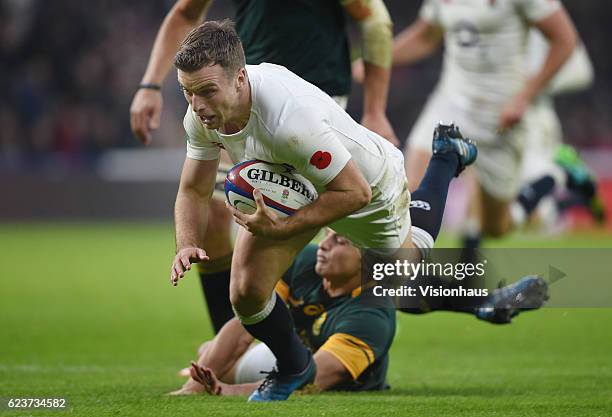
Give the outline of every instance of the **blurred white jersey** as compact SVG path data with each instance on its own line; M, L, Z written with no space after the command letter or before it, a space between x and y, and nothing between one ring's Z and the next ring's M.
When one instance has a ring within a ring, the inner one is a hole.
M539 21L551 15L562 7L557 0L425 0L420 12L420 18L428 22L442 27L445 34L445 51L443 69L437 92L443 95L452 105L471 115L469 123L459 124L464 134L478 141L492 141L496 139L496 131L502 106L523 87L527 74L525 65L527 38L530 23Z
M562 141L562 126L554 108L554 95L583 90L587 88L592 84L594 76L593 67L586 50L583 44L579 44L574 50L571 56L551 81L547 89L538 96L532 104L524 118L526 126L526 138L521 177L525 180L533 180L545 175L552 175L556 180L557 184L563 184L566 177L554 161L555 152ZM549 43L539 31L531 30L529 35L527 61L529 74L535 74L543 64L549 51Z

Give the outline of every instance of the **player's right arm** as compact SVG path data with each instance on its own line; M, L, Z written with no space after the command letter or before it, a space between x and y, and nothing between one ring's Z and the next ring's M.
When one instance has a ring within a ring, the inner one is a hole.
M554 95L584 90L592 86L594 78L594 71L593 64L583 43L579 43L574 50L572 55L549 83L548 92Z
M276 215L266 206L261 190L254 190L253 194L257 209L254 214L246 214L227 204L236 222L252 234L275 240L283 240L307 232L314 231L337 220L352 214L369 204L372 198L372 190L357 163L353 160L350 151L341 144L341 135L331 126L330 118L318 100L306 105L300 106L288 111L282 122L268 140L273 153L272 157L274 161L290 165L312 182L316 186L323 190L312 203L299 209L292 216L280 217Z
M522 89L509 100L504 106L499 117L499 129L504 131L513 127L519 122L535 98L546 88L548 84L571 55L577 43L577 32L570 17L558 1L531 0L523 4L523 11L527 16L528 20L545 36L550 46L546 59L537 72L528 78Z
M364 88L362 125L384 137L397 147L399 142L386 116L386 110L390 76L392 40L392 21L383 0L340 0L347 14L359 25L361 31L363 47L363 82Z
M434 0L424 0L419 13L419 17L407 28L402 31L394 38L393 51L393 57L392 61L394 66L411 64L423 59L432 54L438 48L442 41L443 37L443 29L440 22L440 6L438 1Z
M411 64L419 61L429 56L435 52L440 45L443 38L443 30L437 25L420 17L408 27L402 31L394 38L393 47L393 57L392 61L394 66Z
M186 271L191 268L191 264L208 259L206 253L202 247L203 239L205 235L208 216L208 204L213 193L218 163L218 159L206 160L198 160L187 157L184 164L175 205L176 255L173 261L171 271L171 283L176 286Z
M392 55L392 66L410 65L423 59L431 55L438 49L442 42L443 38L443 29L436 23L422 16L428 15L421 12L421 17L417 18L411 25L403 30L393 38ZM358 60L353 63L352 71L354 80L360 83L364 81L365 77L364 65L362 60Z
M181 42L190 30L194 28L203 18L213 0L178 0L166 16L157 34L144 76L141 81L141 85L161 86L171 67L173 58ZM151 131L158 127L162 108L162 98L160 89L150 88L139 88L134 97L130 109L130 122L133 133L145 144L149 144L151 140Z

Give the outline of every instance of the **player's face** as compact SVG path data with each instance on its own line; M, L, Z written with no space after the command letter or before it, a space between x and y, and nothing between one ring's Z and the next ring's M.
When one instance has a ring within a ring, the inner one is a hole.
M205 127L209 129L217 129L239 117L236 113L238 108L240 89L246 79L245 69L241 69L236 75L231 76L219 65L204 67L194 72L184 72L178 69L178 80L186 99Z
M315 272L331 281L335 278L344 279L354 276L360 272L361 266L361 257L359 249L352 245L350 241L332 231L328 231L325 237L319 244L317 252L317 261L315 267Z

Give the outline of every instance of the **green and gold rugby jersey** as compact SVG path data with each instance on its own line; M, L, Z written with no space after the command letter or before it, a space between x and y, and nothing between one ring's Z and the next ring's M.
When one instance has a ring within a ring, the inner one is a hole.
M351 85L351 68L348 38L346 32L346 18L344 10L339 0L234 0L236 28L244 46L247 64L273 63L284 66L302 78L315 85L331 96L343 96L349 94Z
M388 354L395 332L395 311L391 303L388 308L369 306L362 301L359 287L353 293L338 297L330 297L323 288L322 277L316 274L315 270L317 245L308 245L298 256L277 286L276 291L288 303L296 329L306 344L314 351L322 349L334 355L346 368L354 379L333 388L337 390L378 390L387 388L385 381L388 364Z

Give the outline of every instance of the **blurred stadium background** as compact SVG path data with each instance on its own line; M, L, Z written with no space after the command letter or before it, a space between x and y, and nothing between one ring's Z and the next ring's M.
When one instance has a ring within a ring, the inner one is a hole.
M304 397L263 408L251 407L241 398L218 400L209 397L173 398L161 395L181 386L176 371L194 357L195 348L212 334L202 301L198 279L193 274L174 290L167 281L170 260L174 250L172 212L180 168L185 153L181 122L186 106L174 80L166 80L162 124L151 147L145 148L130 134L128 105L143 73L155 32L174 0L91 1L73 0L0 0L0 373L0 397L68 397L71 415L95 416L193 415L195 411L219 415L303 416L306 408L310 415L518 416L612 416L611 309L550 308L518 317L516 325L495 327L465 315L442 313L420 317L401 315L389 372L390 392L358 395L338 394ZM599 177L609 208L612 204L612 57L610 50L612 3L594 0L564 0L595 63L596 81L589 91L557 98L557 106L564 128L566 142L575 145ZM404 140L437 78L441 56L394 73L388 113L399 137ZM519 234L494 244L500 247L612 247L609 222L606 230L542 238ZM397 31L409 24L417 14L418 1L386 0ZM462 197L460 182L449 199L446 230L461 221ZM231 3L217 0L208 14L211 19L232 16ZM361 95L355 85L348 112L359 119ZM573 213L569 220L575 226L591 226L584 213ZM22 410L2 415L50 415L47 411ZM446 234L440 241L442 247L455 244Z
M0 219L170 219L178 175L184 154L184 142L181 122L185 107L183 99L171 74L165 85L163 121L151 147L145 148L131 135L128 111L132 96L144 70L156 30L174 0L84 2L76 0L62 0L52 3L35 0L0 0L0 115L0 192L4 200L0 207ZM566 142L576 146L601 180L603 193L612 207L612 59L608 51L612 6L606 2L566 0L565 5L574 19L594 64L597 79L590 90L557 98L557 108L563 124ZM394 71L389 106L389 116L399 137L404 140L439 75L440 57L434 58L413 67ZM387 4L398 32L415 18L419 3L400 0L388 0ZM447 225L452 227L461 217L462 199L456 189L448 206ZM216 1L209 12L210 19L233 16L231 2ZM354 86L348 110L356 119L360 118L360 86ZM579 214L570 219L574 223L583 223Z

